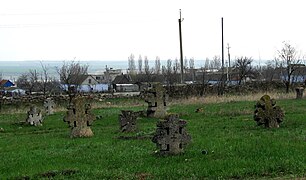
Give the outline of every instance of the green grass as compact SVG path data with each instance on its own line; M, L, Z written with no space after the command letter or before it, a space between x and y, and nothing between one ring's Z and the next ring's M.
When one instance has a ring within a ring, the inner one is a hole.
M277 104L285 111L285 119L279 129L266 129L262 127L258 127L253 119L253 114L255 102L229 102L210 104L173 105L169 107L169 112L181 114L181 118L188 121L187 129L192 138L192 143L186 147L184 154L166 157L159 156L154 153L156 147L149 138L132 139L126 140L117 137L124 136L150 136L155 130L157 119L139 118L138 124L139 130L134 133L126 134L119 132L118 115L121 109L143 110L144 106L119 108L113 107L93 110L96 115L102 115L103 119L96 120L91 128L95 135L90 138L82 138L70 139L68 125L62 121L65 112L59 112L45 118L43 126L39 127L24 126L16 123L25 119L25 114L0 114L0 128L4 128L4 132L0 132L0 179L42 179L46 178L63 179L203 179L242 179L297 178L306 176L306 100L278 100ZM195 110L200 107L205 110L201 113L195 113ZM201 154L205 149L209 154Z

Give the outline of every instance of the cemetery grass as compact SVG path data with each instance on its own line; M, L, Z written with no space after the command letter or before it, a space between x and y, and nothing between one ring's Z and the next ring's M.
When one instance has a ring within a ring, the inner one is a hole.
M262 127L258 127L253 119L255 101L236 101L207 104L181 104L171 105L168 110L169 113L179 113L182 119L186 119L188 123L187 130L192 137L192 143L185 148L185 153L180 155L164 157L157 154L155 145L151 141L156 125L157 119L141 117L138 121L138 131L128 134L119 132L118 115L121 109L144 110L146 105L140 103L140 106L126 107L106 107L92 110L97 115L103 118L95 121L92 127L95 136L88 138L82 138L70 139L68 125L62 121L65 112L58 112L53 115L45 117L43 126L35 127L20 124L19 122L25 119L25 113L5 114L0 114L0 128L4 128L0 135L0 179L45 179L49 178L60 179L201 179L235 179L306 178L306 100L288 100L278 100L277 104L285 111L285 118L279 129L266 129ZM196 108L202 108L203 112L195 113Z

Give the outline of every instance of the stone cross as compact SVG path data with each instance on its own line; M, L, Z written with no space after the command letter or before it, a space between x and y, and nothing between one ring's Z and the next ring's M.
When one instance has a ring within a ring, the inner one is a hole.
M263 95L265 96L262 96L255 106L254 119L257 123L259 125L263 125L268 128L278 128L280 123L283 121L284 114L280 107L275 105L276 103L276 101L275 100L270 98L271 97L267 95Z
M26 120L26 123L30 123L28 124L36 126L40 125L41 126L43 121L42 114L41 115L41 110L39 109L35 106L31 106L29 111L27 112L27 116L28 116Z
M162 119L166 116L166 112L168 96L164 87L160 84L154 84L152 89L147 90L144 92L144 96L145 102L147 102L148 103L147 114L148 117L162 118Z
M303 94L304 88L303 87L300 87L296 88L296 99L302 99L303 98Z
M44 102L44 106L47 113L47 115L55 114L54 113L54 109L55 105L54 101L50 98L47 98Z
M184 151L184 147L191 141L191 137L187 132L185 128L187 124L187 122L183 120L179 119L179 115L173 114L167 117L163 120L157 123L157 126L156 133L153 138L152 142L156 143L157 147L160 151L161 156L162 155L167 155L183 153Z
M136 130L137 129L136 122L137 118L139 113L131 111L125 110L121 110L121 114L119 116L119 120L120 128L121 132L132 132Z
M77 96L71 100L71 102L67 108L68 110L64 118L64 122L68 122L69 126L72 128L71 131L71 137L89 137L93 136L93 133L90 127L95 119L96 119L95 115L91 112L91 105L87 103L86 102L85 97Z

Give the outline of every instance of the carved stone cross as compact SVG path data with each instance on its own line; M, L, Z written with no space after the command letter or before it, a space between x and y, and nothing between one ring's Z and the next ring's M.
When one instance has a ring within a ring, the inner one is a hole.
M121 114L119 116L119 120L120 128L121 132L132 132L136 130L137 129L136 122L137 118L139 115L139 113L137 112L129 111L125 110L121 110Z
M54 113L54 109L55 105L54 101L50 98L48 98L44 101L44 105L47 115L55 114Z
M95 119L96 119L95 115L91 113L91 108L90 104L86 103L85 97L77 96L72 99L70 104L66 115L64 118L64 122L68 122L69 126L72 128L71 131L71 137L88 137L93 136L93 133L90 127Z
M185 128L187 123L186 121L179 119L178 115L174 114L167 116L166 119L161 121L157 123L157 128L156 133L152 140L153 142L157 144L158 149L160 150L160 154L164 155L177 154L184 152L184 147L191 141L191 137L187 132Z
M161 84L154 84L152 89L146 90L144 93L144 98L145 100L148 104L147 115L148 117L163 118L166 116L166 112L168 96L166 93L166 91Z
M39 109L35 106L31 106L29 111L27 112L28 118L27 116L26 122L30 124L31 125L37 126L39 125L41 126L43 121L42 114L41 115L41 110Z
M275 105L276 103L276 101L275 100L270 98L271 97L267 95L263 95L265 96L262 96L255 106L254 119L257 123L259 125L263 125L268 128L278 128L280 123L283 121L284 114L280 107Z

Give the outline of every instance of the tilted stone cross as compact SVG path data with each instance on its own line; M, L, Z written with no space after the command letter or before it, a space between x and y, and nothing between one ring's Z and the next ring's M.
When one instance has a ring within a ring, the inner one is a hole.
M85 97L77 96L72 99L70 104L68 108L67 107L68 111L64 118L64 122L68 122L69 126L72 128L70 137L88 137L93 136L93 133L90 127L95 119L96 119L95 115L90 112L91 108L90 104L86 103Z
M140 113L126 110L121 110L121 114L119 116L119 120L120 128L121 132L132 132L136 130L137 128L136 123L137 117L140 115L138 114Z
M280 123L283 121L284 114L280 107L275 105L276 103L276 101L275 100L270 98L271 97L267 95L263 95L265 96L262 96L255 106L254 119L257 123L259 125L263 125L268 128L278 128Z
M145 100L148 104L147 115L148 117L163 118L166 116L166 112L168 96L164 87L160 84L154 84L152 89L146 90L144 93L144 98Z
M174 114L170 115L165 119L157 123L157 126L156 133L152 140L156 144L158 149L160 150L160 154L165 155L177 154L185 152L184 151L184 147L191 141L191 137L187 132L185 128L187 124L187 122L183 120L179 119L178 115Z
M54 113L54 109L55 105L54 101L50 98L48 98L44 101L44 105L47 115L55 114Z
M41 112L42 111L35 106L31 106L29 111L27 112L27 116L28 116L26 120L26 122L30 124L30 125L39 126L37 125L42 125L43 119Z

